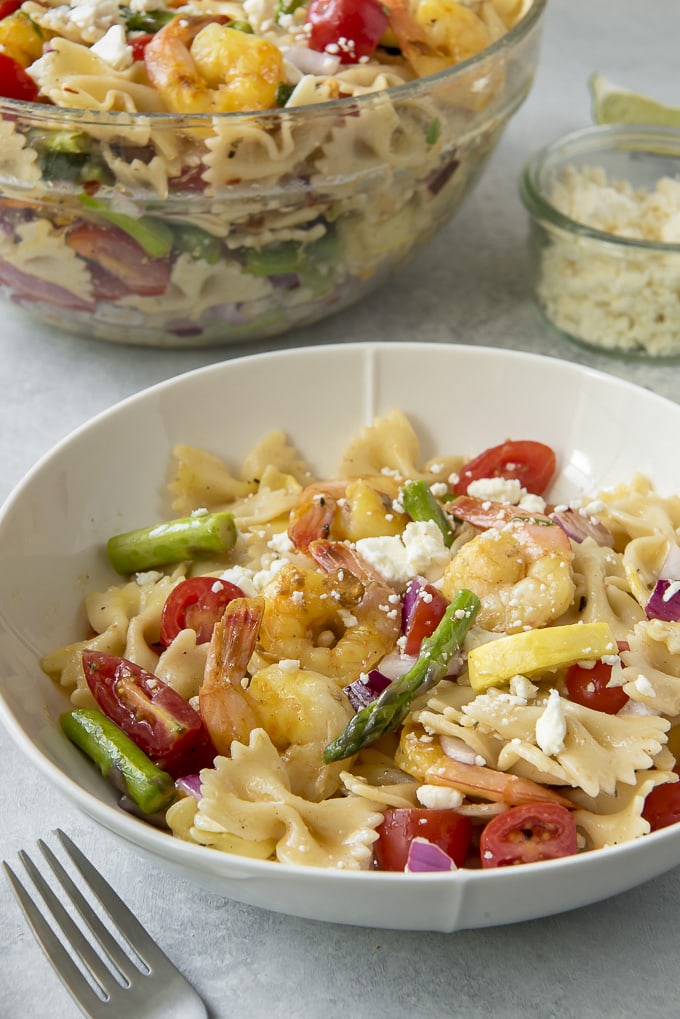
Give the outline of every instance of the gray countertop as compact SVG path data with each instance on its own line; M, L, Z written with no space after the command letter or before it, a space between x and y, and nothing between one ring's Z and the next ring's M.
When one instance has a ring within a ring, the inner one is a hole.
M563 915L513 926L439 935L331 926L274 914L216 897L172 876L90 821L36 772L2 730L0 734L0 856L12 860L18 850L60 825L104 872L201 993L215 1019L252 1016L367 1019L376 1015L448 1017L653 1017L679 1014L677 917L680 868L626 895ZM267 343L216 350L154 351L87 342L41 328L4 306L0 331L0 500L54 443L96 413L150 384L223 358L276 347L355 340L410 339L514 348L583 362L680 401L680 366L638 363L577 350L552 334L537 316L528 293L524 211L517 194L517 178L527 153L553 138L591 122L586 80L594 69L629 87L680 104L677 82L680 7L677 0L552 0L548 12L540 67L532 94L510 125L480 185L463 210L414 262L361 304L331 320ZM71 1019L79 1013L35 944L4 881L0 883L0 1016Z

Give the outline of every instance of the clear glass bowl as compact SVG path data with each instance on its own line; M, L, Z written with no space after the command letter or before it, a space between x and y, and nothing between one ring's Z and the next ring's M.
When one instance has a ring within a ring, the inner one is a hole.
M537 62L545 0L536 0L524 18L495 45L452 69L390 89L355 98L253 114L196 115L95 113L0 99L0 293L45 323L92 338L157 347L217 345L278 334L292 327L312 323L351 304L371 290L451 218L473 186L507 122L530 90ZM110 226L132 220L138 228L134 238Z
M550 324L565 337L587 347L629 357L671 360L680 359L680 243L674 243L680 232L680 130L657 126L596 126L568 135L542 149L529 160L521 176L520 193L530 216L529 246L534 293L537 303ZM622 218L631 217L631 195L607 189L615 182L627 182L635 192L658 196L645 202L647 223L667 216L667 230L673 232L673 242L625 237L610 232ZM671 195L658 192L659 181L674 178ZM575 208L592 223L593 208L599 224L598 230L579 221ZM612 225L602 230L604 209ZM564 213L566 195L571 216Z

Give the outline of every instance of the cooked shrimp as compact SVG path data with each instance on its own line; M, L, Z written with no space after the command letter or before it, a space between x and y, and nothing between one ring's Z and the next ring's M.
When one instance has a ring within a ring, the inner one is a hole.
M260 631L260 648L264 655L278 659L295 659L304 667L334 678L344 685L370 669L393 648L400 634L400 606L398 596L376 575L367 568L349 546L336 542L318 540L310 543L309 552L322 569L304 568L291 564L285 565L263 590L265 609Z
M317 672L301 668L295 661L271 665L254 673L248 689L248 697L254 706L262 726L281 755L293 792L317 803L334 794L340 786L340 773L347 768L347 760L328 765L323 765L323 752L326 746L342 733L354 713L349 701L335 680Z
M310 543L316 539L330 539L353 541L366 537L400 534L409 518L403 512L395 510L394 503L399 493L399 483L394 477L381 476L363 476L352 479L313 483L304 489L289 518L288 536L297 549L306 551Z
M247 667L254 650L265 604L261 598L238 598L229 603L223 615L214 628L208 652L203 682L199 690L199 705L202 718L215 747L220 754L229 755L232 742L236 740L247 744L250 732L259 725L259 720L251 699L242 684L247 672Z
M456 500L451 509L455 516L486 530L463 545L453 558L445 572L442 587L443 593L450 598L463 586L478 594L482 605L476 621L482 628L495 631L514 632L528 627L535 628L546 626L565 613L574 599L575 589L572 565L573 553L570 542L563 529L544 514L529 513L505 504L485 502L467 497Z
M438 72L472 56L484 49L493 41L485 24L470 8L453 0L421 0L412 14L408 0L383 0L388 12L389 24L403 54L418 75L423 76Z
M264 608L263 598L233 600L215 627L209 650L204 681L199 691L200 712L217 751L229 756L233 740L247 744L253 728L264 728L284 761L293 793L318 802L335 793L340 785L340 774L347 765L346 760L325 766L322 760L324 748L343 731L354 713L349 702L334 679L300 667L297 662L278 663L256 671L245 689L243 685L255 645Z
M231 112L268 109L276 106L277 86L286 79L281 51L268 40L228 27L229 17L216 15L178 15L153 36L146 48L144 56L148 78L172 112L192 114Z
M513 774L498 771L488 766L462 763L446 756L438 742L425 734L425 729L417 727L404 727L395 761L401 769L426 784L450 786L469 797L512 806L537 802L548 802L557 803L570 808L573 804L551 788ZM422 741L425 735L428 742Z

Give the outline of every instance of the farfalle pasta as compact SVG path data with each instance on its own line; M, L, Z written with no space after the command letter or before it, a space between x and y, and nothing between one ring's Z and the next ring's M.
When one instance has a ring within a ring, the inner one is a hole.
M680 709L680 579L672 576L673 550L680 555L678 497L661 495L641 476L610 490L576 496L570 505L550 505L546 490L555 467L554 452L539 442L509 441L476 457L450 451L424 462L415 429L403 413L395 409L348 439L336 478L319 479L282 431L269 433L235 465L212 452L181 444L174 449L168 501L183 517L154 529L166 560L124 570L119 557L132 540L135 557L154 543L146 530L113 539L112 564L128 578L84 599L91 634L44 657L43 669L70 693L76 726L79 711L104 711L134 741L146 725L159 739L148 761L178 779L168 808L156 820L175 836L210 849L278 863L353 869L393 866L385 847L410 831L405 869L417 869L421 839L443 846L449 864L488 867L594 850L645 836L660 823L648 803L675 786ZM226 513L234 526L228 543L197 555L167 553L177 531L203 528ZM184 705L182 732L193 730L194 745L175 751L174 697ZM442 833L454 818L466 833L464 847L451 848ZM526 583L538 563L546 574L544 586ZM662 614L654 611L660 584L667 593Z

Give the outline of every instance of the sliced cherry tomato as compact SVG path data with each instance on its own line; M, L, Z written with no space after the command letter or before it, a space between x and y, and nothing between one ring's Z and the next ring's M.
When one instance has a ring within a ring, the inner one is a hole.
M23 0L0 0L0 21L16 11L21 7Z
M98 651L88 650L82 653L83 670L88 686L100 709L114 722L160 767L175 777L196 773L200 768L210 766L216 754L199 713L173 689L157 677L130 661Z
M129 37L127 41L132 51L133 61L140 61L144 60L144 55L147 44L154 38L154 33L145 33Z
M0 52L0 95L7 98L30 102L34 102L39 94L39 89L35 82L17 61L5 54Z
M483 868L493 868L558 858L575 854L577 850L577 835L575 822L571 813L566 807L551 803L533 803L510 808L492 819L483 829L480 840L480 855Z
M418 584L418 590L409 614L405 622L404 632L405 638L403 652L407 655L415 655L419 653L422 641L426 637L431 636L443 616L448 605L448 601L440 591L432 585L412 580L411 584ZM408 600L408 589L406 597Z
M452 858L457 866L463 866L468 852L472 828L470 818L457 814L453 809L400 808L386 810L381 824L377 830L379 838L374 845L375 860L382 871L403 871L406 866L410 845L414 838L421 837L437 845Z
M464 465L455 488L456 494L466 494L470 482L484 478L504 478L508 480L517 479L528 492L541 495L548 486L555 472L556 466L556 457L552 448L542 443L529 440L506 440L505 442L486 450Z
M309 45L312 50L330 53L339 57L341 63L355 63L362 57L371 56L388 26L388 20L382 5L376 0L311 0L305 21L310 25Z
M124 283L130 292L145 296L155 296L163 294L168 288L172 266L169 258L151 259L133 238L117 227L103 227L91 222L83 221L66 234L66 243L84 258L95 263Z
M569 668L566 678L566 683L569 699L574 702L589 708L609 714L617 714L630 698L621 687L607 687L611 676L612 666L600 660L595 662L592 668L586 668L576 664Z
M680 780L675 783L665 783L654 788L646 797L642 815L650 824L651 830L655 831L679 822L680 818ZM676 774L680 775L680 766L673 769Z
M182 629L195 629L197 643L206 643L210 641L215 623L221 618L227 605L235 598L244 597L243 591L232 583L212 577L194 577L181 582L172 590L165 603L161 615L160 639L163 645L168 646Z

